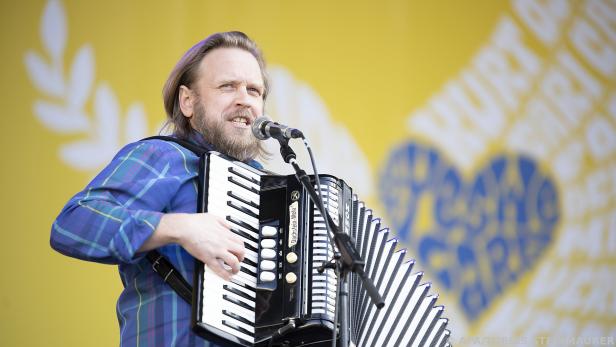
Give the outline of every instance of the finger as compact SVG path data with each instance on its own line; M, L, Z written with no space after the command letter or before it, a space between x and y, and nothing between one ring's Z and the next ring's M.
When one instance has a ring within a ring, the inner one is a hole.
M245 251L244 244L243 242L239 244L232 243L234 244L229 245L229 252L230 252L236 256L240 263L244 260L245 256Z
M226 229L229 230L232 228L232 225L225 219L221 217L217 216L215 216L219 223L220 224Z
M228 272L231 273L233 272L233 268L226 263L226 262L221 259L217 259L218 262L223 269Z
M229 267L228 271L229 271L235 274L239 272L240 268L240 262L237 256L236 257L233 253L227 252L226 252L219 257L222 262L223 260L225 264Z
M208 268L211 270L217 275L228 282L231 278L232 274L228 271L223 268L222 263L219 259L212 258L207 264Z
M240 236L234 233L231 233L230 236L231 241L239 245L244 245L244 239Z

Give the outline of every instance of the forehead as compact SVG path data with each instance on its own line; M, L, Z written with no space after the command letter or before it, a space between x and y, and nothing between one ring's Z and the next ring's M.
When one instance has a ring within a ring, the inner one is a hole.
M237 48L218 48L209 52L202 60L199 67L199 71L200 79L207 83L211 82L230 81L240 81L250 83L263 84L263 80L260 67L256 59L252 54L245 50Z

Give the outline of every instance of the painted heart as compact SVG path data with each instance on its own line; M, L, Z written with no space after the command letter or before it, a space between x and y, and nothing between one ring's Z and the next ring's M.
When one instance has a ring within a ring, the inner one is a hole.
M536 263L552 239L560 214L555 184L533 159L518 155L501 155L494 157L472 177L463 177L439 151L414 143L405 143L393 151L380 177L380 198L392 227L418 258L421 266L440 282L438 289L445 288L455 295L461 308L470 320L476 320L495 298L500 295Z

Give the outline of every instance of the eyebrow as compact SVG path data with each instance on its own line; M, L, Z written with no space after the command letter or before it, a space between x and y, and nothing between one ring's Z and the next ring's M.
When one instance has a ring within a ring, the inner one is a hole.
M222 77L219 81L218 79L218 83L240 83L245 82L248 84L260 84L260 83L255 81L251 81L243 79L232 77Z
M215 82L217 83L216 84L216 85L229 84L227 83L234 84L240 84L245 82L248 86L255 87L257 87L263 90L265 87L263 83L258 82L254 82L237 79L230 78L226 78Z

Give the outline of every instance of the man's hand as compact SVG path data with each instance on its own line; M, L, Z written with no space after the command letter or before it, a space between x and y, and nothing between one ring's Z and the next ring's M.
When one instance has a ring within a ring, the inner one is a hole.
M208 213L186 214L164 214L158 226L152 235L142 246L139 250L141 252L151 250L170 243L176 243L180 245L190 254L205 264L218 275L226 280L230 280L231 276L240 271L240 263L244 258L244 243L239 236L230 231L231 226L223 219Z

